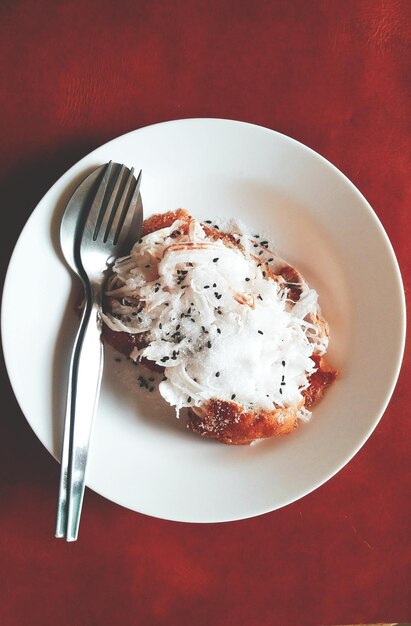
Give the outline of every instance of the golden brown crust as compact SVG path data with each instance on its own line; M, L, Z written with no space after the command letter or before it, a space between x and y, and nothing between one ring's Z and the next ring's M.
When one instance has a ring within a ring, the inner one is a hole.
M212 399L201 406L189 410L188 423L190 430L208 438L214 439L227 444L248 444L257 439L288 434L296 427L299 409L304 405L308 409L321 399L326 389L336 378L337 372L331 369L323 357L313 355L318 370L310 377L310 385L302 394L304 399L299 407L277 408L271 412L263 411L248 411L238 403L216 399ZM103 339L128 357L135 346L140 349L148 345L144 335L112 331L104 324L103 329ZM181 208L176 211L154 215L143 222L142 236L170 226L178 219L185 222L180 228L186 232L191 218L190 214ZM283 263L273 272L269 266L262 265L270 279L284 281L290 290L289 296L295 303L299 299L301 292L300 286L301 276L295 268ZM233 235L203 224L206 235L214 239L220 239L228 245L241 247ZM141 363L153 371L164 371L164 368L144 358ZM315 323L324 325L324 332L328 331L327 323L319 316Z
M297 302L300 298L302 291L300 281L301 277L297 270L291 266L285 265L277 271L278 275L282 276L285 282L285 286L289 289L288 298L294 302Z
M145 219L143 223L141 236L144 236L148 234L159 230L165 228L169 227L177 220L187 220L187 223L191 216L186 210L182 209L178 209L173 212L168 212L161 214L156 214L150 217Z
M271 412L259 411L247 411L240 405L234 402L212 399L206 403L199 409L189 409L188 427L194 432L206 437L214 439L227 444L248 444L255 440L289 433L294 429L297 419L297 412L295 408L284 409L280 408Z
M216 240L221 240L227 245L235 246L240 247L236 239L233 235L206 225L207 224L202 224L203 229L206 235L210 238Z
M139 339L139 334L132 334L124 332L114 331L105 324L103 324L102 333L102 337L104 342L116 349L117 351L126 356L129 356L133 349L136 347L140 350Z
M315 362L317 367L317 371L309 377L309 387L301 393L305 399L304 407L310 408L322 398L328 386L336 379L338 372L332 369L324 358L314 354L312 358Z
M277 408L271 412L261 411L247 411L238 403L212 399L199 409L190 409L188 427L193 431L203 436L217 440L227 444L248 444L257 439L288 434L297 426L298 410L302 406L310 408L321 399L327 388L336 378L337 372L331 369L323 357L312 356L318 369L310 378L310 385L302 394L305 400L299 407L283 408Z

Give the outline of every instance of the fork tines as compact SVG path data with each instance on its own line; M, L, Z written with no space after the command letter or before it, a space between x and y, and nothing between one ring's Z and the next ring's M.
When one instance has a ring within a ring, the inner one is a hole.
M123 226L127 227L133 213L139 192L142 172L140 171L137 180L134 176L134 168L129 169L125 166L110 161L108 164L90 210L88 219L95 224L92 238L95 242L99 236L105 244L109 240L116 246Z

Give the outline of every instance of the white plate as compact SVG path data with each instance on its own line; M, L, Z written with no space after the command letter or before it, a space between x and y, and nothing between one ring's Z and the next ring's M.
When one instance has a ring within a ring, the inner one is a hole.
M45 447L59 459L68 361L77 321L73 306L78 288L62 261L58 241L59 220L69 196L87 172L110 159L143 169L142 196L146 215L185 206L197 217L239 217L254 231L268 232L282 255L299 268L319 294L323 312L331 327L330 361L341 375L315 410L312 421L284 438L263 441L251 446L232 447L201 438L185 430L173 416L173 410L135 389L128 389L111 354L107 356L101 396L90 450L87 483L93 490L126 507L155 517L190 522L214 522L247 518L287 505L313 490L339 471L367 440L387 406L400 369L405 337L405 305L400 271L388 237L369 204L348 179L322 157L300 143L268 129L245 123L214 119L190 119L154 125L126 134L95 150L70 169L46 194L28 221L15 247L5 283L2 316L2 330L6 364L16 397L30 425Z

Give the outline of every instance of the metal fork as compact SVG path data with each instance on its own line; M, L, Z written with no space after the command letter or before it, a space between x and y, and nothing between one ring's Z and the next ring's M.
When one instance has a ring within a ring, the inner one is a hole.
M83 283L85 294L85 305L71 360L67 402L66 419L70 423L65 425L56 530L55 536L72 542L77 539L85 486L85 476L93 419L99 394L103 365L103 345L101 341L101 313L103 289L106 271L114 259L123 252L124 245L129 239L131 225L142 222L142 208L140 194L141 170L136 180L133 169L129 170L123 165L109 162L105 170L83 227L79 228L74 245L75 268ZM75 236L70 232L66 236ZM65 237L63 230L60 237Z

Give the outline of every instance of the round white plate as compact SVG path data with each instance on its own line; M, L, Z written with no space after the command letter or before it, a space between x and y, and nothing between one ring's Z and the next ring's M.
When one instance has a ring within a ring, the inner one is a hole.
M387 406L400 370L405 338L405 304L399 267L387 235L369 204L349 180L330 163L304 145L272 130L240 122L215 119L189 119L154 125L123 135L92 152L61 177L43 198L28 221L16 245L7 274L2 311L2 335L7 368L16 397L35 434L56 458L60 457L67 371L71 347L78 321L73 309L79 286L62 261L58 239L59 222L70 194L89 171L110 159L143 170L142 195L146 215L183 206L199 218L239 218L253 230L268 234L284 257L297 266L320 295L320 303L331 328L329 361L341 374L314 412L312 420L288 436L262 441L250 446L229 446L201 438L187 431L174 416L174 411L157 398L127 385L112 352L108 350L99 406L95 421L87 477L88 486L112 501L139 512L166 519L190 522L213 522L240 519L271 511L294 501L315 489L342 468L367 440Z

